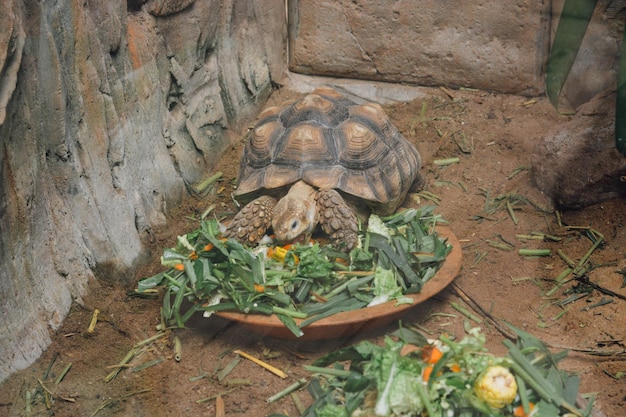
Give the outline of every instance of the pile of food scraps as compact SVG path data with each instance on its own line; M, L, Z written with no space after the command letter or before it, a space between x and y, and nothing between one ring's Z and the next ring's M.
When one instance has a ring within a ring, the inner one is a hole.
M566 356L567 352L552 353L540 340L521 330L511 327L518 335L515 343L510 340L503 341L509 351L505 357L494 356L484 348L485 338L478 328L467 329L467 335L460 341L444 335L436 340L428 340L420 333L410 328L402 328L386 338L383 347L367 341L334 352L317 360L313 365L305 367L317 377L308 383L308 390L314 401L302 416L307 417L396 417L447 416L470 417L486 416L495 417L586 417L591 415L593 399L583 408L577 408L579 377L560 370L557 365Z
M164 287L162 327L174 325L182 327L195 312L203 311L206 316L216 311L238 311L244 313L276 315L295 336L302 336L304 327L316 321L340 312L371 306L392 300L399 304L413 302L407 295L420 292L424 284L433 277L452 249L451 245L438 236L436 226L445 221L434 212L434 206L425 206L418 209L408 209L383 218L371 214L366 226L359 234L359 245L348 253L341 252L331 246L314 242L276 247L270 237L255 248L247 247L235 240L222 238L223 227L217 219L201 219L199 229L178 237L176 246L164 250L161 261L167 270L139 282L137 290L141 294Z

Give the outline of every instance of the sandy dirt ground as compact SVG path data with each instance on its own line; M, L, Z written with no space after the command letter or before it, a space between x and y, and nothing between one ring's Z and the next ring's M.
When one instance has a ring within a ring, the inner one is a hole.
M626 201L609 201L578 211L558 211L534 184L529 167L532 148L551 126L566 121L544 100L466 90L421 89L422 95L410 102L384 105L395 126L420 150L430 192L439 198L437 209L461 243L463 251L462 269L455 281L436 296L410 310L401 320L408 325L418 325L433 338L444 332L462 338L467 317L451 306L458 303L479 316L492 353L505 353L497 323L509 322L542 339L555 350L571 349L562 367L581 376L581 393L596 394L596 415L623 416L626 403L625 355L626 308ZM397 328L396 324L346 338L319 341L277 340L245 330L225 319L193 317L185 330L175 330L142 347L131 363L109 382L104 379L135 345L156 334L161 298L147 299L132 296L136 282L161 270L158 259L164 248L174 246L176 236L196 229L198 216L214 203L217 215L229 216L237 210L230 197L237 174L238 159L242 148L241 143L229 150L216 170L224 174L207 197L189 199L169 214L169 228L155 231L154 262L131 279L128 288L112 287L94 281L92 294L76 304L60 329L54 335L50 347L35 364L0 385L0 416L215 416L216 395L223 399L227 416L265 416L276 412L298 417L297 403L291 395L270 404L266 399L301 378L311 377L302 367L329 351L366 339L381 343L385 334ZM577 263L593 245L585 235L590 228L604 235L604 243L591 253L587 282L568 282L550 295L555 280L567 266L558 250ZM217 373L233 361L239 348L287 372L285 380L244 359L220 382ZM550 257L522 257L518 253L519 248L550 249ZM543 232L558 237L559 241L523 240L517 236ZM269 99L275 104L299 94L282 88ZM180 362L174 359L174 337L181 339L182 355ZM87 331L94 309L99 309L99 320L92 334ZM305 388L295 394L304 407L311 401ZM438 167L433 160L458 157L458 163ZM412 204L432 204L431 200L411 198ZM574 290L583 295L577 299L569 298ZM508 199L514 215L505 207Z

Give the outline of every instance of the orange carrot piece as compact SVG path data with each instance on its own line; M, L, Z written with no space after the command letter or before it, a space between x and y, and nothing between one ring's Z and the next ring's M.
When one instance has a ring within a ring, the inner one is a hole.
M432 373L434 367L433 365L429 365L423 369L422 378L424 382L428 382Z
M534 408L534 403L530 402L529 405L529 412L527 415L524 411L523 405L517 406L514 410L514 414L512 414L516 417L528 417L532 412Z
M426 363L431 364L435 364L440 360L443 355L442 351L436 347L432 345L426 345L422 350L422 360Z
M335 262L340 264L348 266L349 265L349 261L346 259L337 257L336 259L335 257Z

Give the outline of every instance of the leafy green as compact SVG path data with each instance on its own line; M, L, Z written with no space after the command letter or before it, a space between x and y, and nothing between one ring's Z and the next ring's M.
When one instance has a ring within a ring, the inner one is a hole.
M454 415L463 417L486 416L511 416L515 408L533 403L536 416L555 417L569 413L574 416L587 417L591 415L591 405L582 411L574 406L578 393L579 379L559 369L557 363L566 356L562 353L552 354L543 343L532 335L512 327L519 334L516 343L504 341L510 352L504 357L495 356L484 349L485 338L478 328L470 329L467 335L458 342L442 335L438 340L429 341L417 331L404 328L385 338L383 347L366 341L330 353L304 368L315 374L308 389L314 401L303 415L310 417L353 415L399 417ZM489 368L496 365L509 368L518 382L518 391L514 401L500 409L489 406L475 390L476 380ZM425 359L422 352L434 346L444 354L433 364ZM431 373L426 377L425 369L432 367ZM403 354L406 347L412 347L407 354Z
M437 271L452 247L434 231L434 226L443 220L432 212L434 207L428 206L418 209L410 209L385 218L373 215L367 229L359 234L359 245L348 254L340 252L326 244L296 245L287 248L263 246L251 249L234 240L222 238L219 221L212 219L202 220L198 229L177 238L176 247L164 249L161 262L168 270L141 280L136 289L141 292L160 286L165 288L163 319L167 324L182 327L195 311L204 311L206 316L216 311L233 310L245 313L275 314L294 335L302 335L302 328L316 321L340 312L362 308L373 302L382 302L395 299L399 302L407 302L406 294L420 291L422 287Z
M338 405L331 404L327 406L318 414L318 417L348 417L350 416L348 412L345 407L338 406Z
M423 366L410 358L399 355L399 346L395 349L379 350L373 355L365 369L365 373L374 377L377 393L377 399L375 407L376 415L389 415L391 411L400 415L421 410L425 407L419 395L415 395L418 391L418 384L423 384L421 376Z
M302 330L297 324L292 317L286 314L276 314L277 316L286 327L297 337L299 337L303 335L303 331Z
M297 267L297 274L302 277L320 279L326 284L330 283L335 266L330 260L329 251L332 250L328 247L323 251L318 242L310 246L297 246L294 251L299 260ZM290 256L288 266L293 266L295 258L291 257Z
M563 86L576 57L589 22L593 13L597 0L565 0L557 28L554 40L546 68L546 91L549 98L553 105L558 109L559 105L559 97Z
M572 67L598 0L565 0L546 67L546 92L551 102L555 108L559 109L559 100L563 86ZM626 24L624 26L620 60L617 78L617 87L615 121L615 138L617 150L626 156Z
M544 409L553 408L566 410L576 415L583 415L583 413L575 407L579 384L579 376L571 375L558 369L558 363L566 357L567 351L552 353L543 343L526 332L509 325L519 336L516 345L506 339L503 343L509 349L508 354L513 360L513 369L526 383L530 387L534 388L537 394L537 400L541 408L542 403Z
M390 229L386 226L380 217L372 213L368 220L368 226L367 230L371 233L375 233L384 237L388 240L392 239L391 238Z
M374 276L374 291L375 298L370 302L369 306L380 304L399 297L402 295L403 289L398 283L392 270L386 269L385 269L377 265Z

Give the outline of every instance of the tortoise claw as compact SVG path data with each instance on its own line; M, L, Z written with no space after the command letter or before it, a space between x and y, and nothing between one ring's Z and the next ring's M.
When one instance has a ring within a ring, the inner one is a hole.
M275 198L266 195L258 198L248 203L237 213L222 235L227 238L232 238L243 243L253 246L259 243L271 225L273 214L273 209L277 202Z

